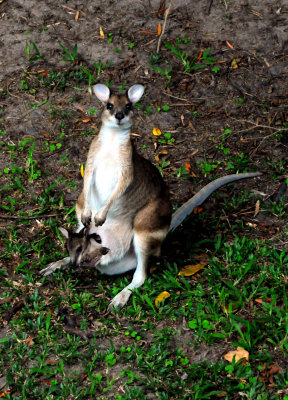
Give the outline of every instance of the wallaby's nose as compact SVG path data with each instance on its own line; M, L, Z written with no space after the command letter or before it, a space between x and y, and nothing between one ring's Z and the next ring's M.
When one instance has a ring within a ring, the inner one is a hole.
M121 112L117 112L115 115L115 118L120 121L124 118L124 114L121 110Z
M106 255L109 251L109 249L105 247L103 247L102 250L102 255Z

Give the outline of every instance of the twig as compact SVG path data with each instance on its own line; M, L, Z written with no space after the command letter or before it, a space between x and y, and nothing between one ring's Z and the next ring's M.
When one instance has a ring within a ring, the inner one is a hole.
M190 98L189 100L175 96L164 91L163 90L163 94L167 95L168 96L182 101L189 102L192 100ZM206 98L193 98L192 101L195 100L206 100Z
M162 37L165 31L166 27L166 26L168 15L170 11L172 4L172 0L170 0L168 8L165 11L165 16L163 25L161 33L159 37L159 38L156 51L157 55L159 53Z
M252 121L246 120L240 120L235 118L231 118L234 120L241 123L248 123L254 125L254 128L259 128L257 127L261 128L270 129L276 131L284 130L284 128L281 129L277 128L267 125L259 125Z
M210 0L209 4L207 8L207 15L210 15L211 10L213 2L213 0Z
M58 213L56 214L51 214L47 215L43 214L44 215L30 216L10 216L0 215L0 219L18 219L29 220L39 218L39 219L43 218L47 218L54 217L60 215L65 215L65 213Z

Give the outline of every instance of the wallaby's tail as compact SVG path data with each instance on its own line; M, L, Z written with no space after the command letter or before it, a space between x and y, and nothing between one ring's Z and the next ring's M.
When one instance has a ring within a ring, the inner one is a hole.
M200 205L215 191L222 186L235 181L259 176L263 174L259 172L252 173L248 173L234 174L218 178L210 183L204 187L190 199L179 208L172 216L172 220L168 232L170 232L174 230L182 223L185 218L193 212L194 208Z

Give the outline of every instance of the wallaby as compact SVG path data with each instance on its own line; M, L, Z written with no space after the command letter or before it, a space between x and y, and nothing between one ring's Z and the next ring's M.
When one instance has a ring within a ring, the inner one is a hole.
M89 151L85 169L83 190L78 199L76 206L76 211L78 222L78 239L88 240L90 234L96 233L101 237L103 246L109 248L109 252L101 258L95 266L100 272L110 275L120 274L136 268L132 282L113 298L109 306L124 306L127 302L133 289L140 287L145 282L148 258L152 255L160 256L161 245L168 232L173 230L182 223L186 216L192 213L193 209L209 197L211 193L221 186L234 181L261 175L260 173L249 173L232 175L217 179L206 186L173 214L171 223L172 209L168 190L157 168L135 151L130 136L133 111L133 105L141 99L145 88L141 85L135 85L130 88L126 95L111 95L109 88L101 84L96 84L93 89L97 97L105 106L102 116L102 125L98 136L92 141ZM75 260L76 247L71 245L68 257L49 265L40 272L46 276L61 266L67 266L71 260ZM95 240L90 247L92 254L99 244ZM77 266L83 257L78 255L76 259ZM89 229L89 234L85 236L84 225ZM73 243L72 236L68 232L68 240Z

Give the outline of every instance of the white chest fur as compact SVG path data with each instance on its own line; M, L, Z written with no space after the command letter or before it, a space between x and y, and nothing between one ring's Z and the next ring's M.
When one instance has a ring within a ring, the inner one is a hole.
M123 164L121 154L126 141L130 134L129 130L124 130L106 127L103 127L99 134L99 145L97 153L94 160L93 171L92 197L95 209L99 209L112 195L118 182L122 167Z

